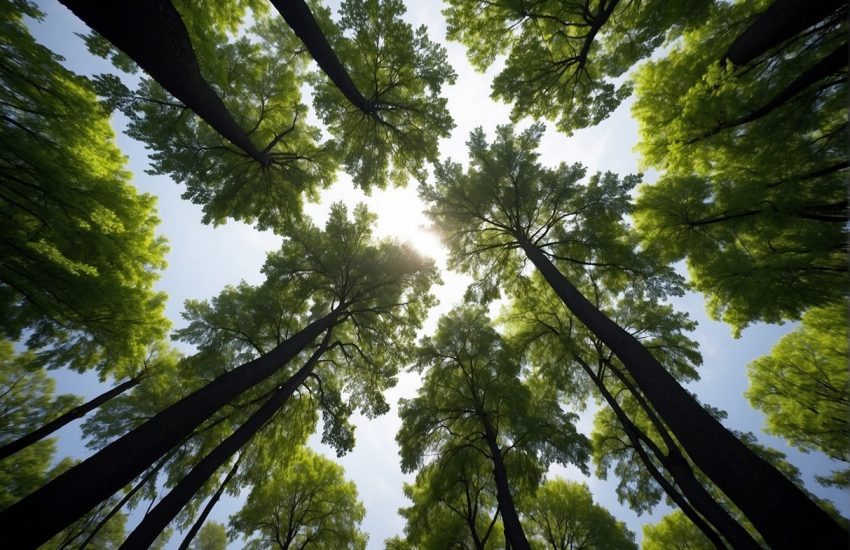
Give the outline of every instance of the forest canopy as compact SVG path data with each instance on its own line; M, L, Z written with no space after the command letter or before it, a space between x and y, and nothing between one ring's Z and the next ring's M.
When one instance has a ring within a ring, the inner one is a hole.
M0 0L0 226L0 528L13 548L264 548L391 549L846 548L850 511L840 492L850 486L850 376L848 372L847 5L840 1L760 0L677 2L565 1L242 0L117 2Z

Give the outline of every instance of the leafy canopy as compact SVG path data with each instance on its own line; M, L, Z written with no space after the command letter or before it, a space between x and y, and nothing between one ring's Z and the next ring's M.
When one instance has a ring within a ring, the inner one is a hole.
M359 530L359 525L365 515L365 508L358 499L355 484L345 481L342 467L305 447L300 447L288 461L274 461L268 470L257 473L258 477L241 510L231 517L231 526L234 532L251 538L245 548L251 549L280 548L316 548L322 550L334 550L339 549L364 550L368 536Z
M801 325L794 331L783 337L768 354L748 364L750 386L745 394L752 406L767 413L767 432L786 438L793 445L805 451L818 450L835 460L849 462L850 430L847 420L850 415L850 375L847 368L848 342L847 301L832 306L812 309L804 314ZM850 485L850 467L824 478L818 478L821 483L846 487Z
M67 366L80 371L96 368L103 377L110 372L121 378L137 367L149 344L163 336L169 324L164 315L164 294L152 288L165 264L165 239L156 236L155 197L138 193L130 184L131 175L125 168L126 158L119 152L108 116L97 100L91 82L65 69L56 55L34 41L23 22L23 16L40 17L40 12L27 2L2 1L0 83L0 229L4 237L0 246L0 311L3 336L15 340L26 338L27 347L38 352L50 367Z
M639 2L620 2L616 0L587 1L449 0L445 10L448 26L448 39L461 41L467 48L469 59L476 68L483 71L502 55L507 55L505 66L492 82L492 97L514 104L511 118L517 120L526 116L555 120L559 130L569 135L576 130L597 124L609 116L632 91L632 83L623 77L624 73L637 62L647 57L658 47L680 35L683 29L702 20L711 4L711 0L702 0L683 3L654 0Z
M828 61L846 47L846 18L821 25L817 32L802 33L779 49L743 68L719 64L731 41L746 28L767 2L718 3L702 25L688 30L667 56L643 65L635 75L637 99L632 110L641 131L637 148L646 166L666 171L655 184L640 187L635 221L645 243L670 263L685 258L693 287L706 295L708 314L731 325L736 335L751 322L796 319L808 308L839 302L847 285L847 224L846 169L848 165L846 61L828 70Z

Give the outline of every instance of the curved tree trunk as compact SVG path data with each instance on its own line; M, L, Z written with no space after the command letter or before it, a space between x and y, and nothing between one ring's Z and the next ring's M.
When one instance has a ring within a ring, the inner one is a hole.
M304 0L270 0L301 41L322 70L349 101L353 105L364 113L372 113L374 109L373 103L362 95L351 78L346 69L336 55Z
M89 26L129 56L164 88L201 118L223 137L266 167L269 163L268 157L255 146L235 120L215 91L203 77L187 30L178 12L169 0L59 0Z
M737 37L723 56L722 61L729 61L738 66L744 65L803 31L828 17L846 6L846 0L775 0L746 30Z
M35 548L84 515L95 506L125 486L176 445L209 417L243 392L265 380L279 370L324 332L336 324L342 313L341 305L326 316L316 320L265 355L223 374L207 385L172 405L141 425L0 513L0 532L5 533L7 544L16 548Z
M137 376L120 384L85 403L73 408L35 430L5 445L0 448L0 460L12 455L44 438L73 421L83 416L140 383L142 376Z
M498 505L502 515L506 541L510 542L510 547L517 550L530 550L530 546L525 535L516 510L509 486L507 475L501 452L496 439L496 435L488 420L482 416L481 420L484 428L485 438L490 452L494 467L494 475L496 484Z
M216 491L211 497L198 517L183 539L177 550L187 550L191 542L194 538L205 522L210 513L220 498L228 484L235 475L238 470L242 456L241 454Z
M750 520L772 548L844 548L848 542L848 533L789 480L771 465L751 451L700 405L634 337L601 312L576 289L539 249L525 239L519 239L520 246L569 310L616 354L643 393L676 437L695 464L729 497Z
M254 414L199 462L145 517L121 545L120 550L146 550L218 468L243 447L278 411L294 392L306 379L313 370L319 359L327 349L328 332L325 339L304 365L283 383L267 402L260 407Z

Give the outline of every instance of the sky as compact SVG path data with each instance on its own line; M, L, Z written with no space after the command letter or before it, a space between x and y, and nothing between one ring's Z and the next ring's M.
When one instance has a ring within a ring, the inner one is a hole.
M260 272L266 253L279 247L280 237L231 220L218 228L201 224L201 208L180 198L183 189L167 177L147 175L148 161L144 146L121 133L126 121L119 113L113 120L119 145L126 155L138 189L157 196L161 224L158 231L169 240L168 266L156 287L168 294L167 314L177 328L185 324L180 316L185 299L210 299L226 286L244 281L253 284L263 281ZM835 465L818 453L804 454L791 448L781 440L761 432L765 416L751 408L743 396L747 386L746 364L766 352L794 326L755 325L746 329L738 340L733 339L729 327L706 318L704 300L700 295L690 294L671 302L700 323L692 337L698 341L704 358L700 381L687 386L704 402L730 413L724 424L731 429L753 431L761 442L785 452L789 460L802 471L807 490L833 501L844 516L850 516L850 497L839 491L825 489L814 482L814 475L829 473ZM357 419L357 444L352 452L338 460L345 468L347 478L355 482L367 512L362 528L370 536L368 549L383 548L384 539L403 532L404 522L396 510L409 504L402 492L402 483L412 481L414 476L401 474L394 436L400 425L396 405L399 398L415 397L419 376L404 372L386 398L394 406L388 414L375 420ZM451 137L440 142L441 155L459 162L466 162L466 141L471 130L481 125L491 138L497 125L509 122L510 107L489 99L490 82L500 66L498 61L486 74L474 71L467 61L463 46L445 41L445 25L438 1L409 1L405 19L415 26L426 24L431 39L446 45L449 62L458 74L457 83L443 91L456 125ZM633 149L637 141L637 124L630 116L628 100L609 119L595 127L578 131L571 137L556 133L550 123L540 146L541 162L549 167L563 162L582 162L591 174L599 169L624 175L639 172L638 159ZM368 197L353 188L349 178L340 172L338 181L322 194L320 203L308 205L306 211L321 226L331 203L340 200L351 206L363 200L377 216L376 236L393 236L410 242L445 268L445 251L429 229L414 183L405 188L374 191ZM46 15L43 21L30 23L35 38L65 58L66 67L82 74L115 72L107 62L89 55L77 33L86 33L85 26L56 1L37 2ZM670 509L659 505L651 515L638 516L617 502L614 479L585 478L575 467L553 467L549 473L587 482L596 500L632 529L640 541L642 524L656 521ZM443 270L443 286L434 290L440 300L423 329L426 334L434 328L437 317L459 303L470 278ZM58 371L59 390L90 397L106 389L94 376ZM60 431L59 454L82 458L88 453L80 442L78 422ZM226 497L215 508L210 518L223 522L241 506L239 497ZM594 407L581 414L578 429L589 435ZM310 445L336 460L335 453L313 437ZM176 548L181 537L174 536L168 548ZM646 173L645 181L652 181L654 174ZM525 127L531 122L523 119L518 126ZM237 541L230 548L242 547Z

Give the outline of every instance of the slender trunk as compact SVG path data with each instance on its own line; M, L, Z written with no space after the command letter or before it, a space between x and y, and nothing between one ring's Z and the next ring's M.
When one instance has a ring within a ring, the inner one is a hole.
M796 96L807 88L825 78L842 70L848 63L848 43L845 42L828 55L794 79L774 97L761 107L736 119L723 123L696 137L687 140L686 144L691 144L719 133L724 130L752 122L769 114L780 107L792 101Z
M240 455L227 475L216 491L209 500L203 510L187 533L177 550L187 550L190 544L206 520L213 508L219 500L225 489L238 470L241 459L243 455Z
M731 62L737 66L742 66L793 37L807 28L825 19L846 6L846 0L776 0L743 32L736 38L724 55L722 60Z
M89 26L129 56L164 88L206 122L225 139L265 166L269 163L268 157L255 146L235 120L216 92L203 77L187 30L178 12L169 0L126 0L118 1L100 0L59 0Z
M714 418L689 394L676 381L638 340L602 313L575 288L539 249L525 239L518 241L526 254L570 311L617 355L639 387L694 462L746 515L772 548L841 548L847 545L848 533L812 501L795 485L771 465L750 450Z
M150 469L148 473L104 516L98 524L81 544L78 550L83 550L93 539L96 535L114 515L118 513L141 488L157 475L160 470L168 461L174 453L173 451L163 457L154 468Z
M762 547L746 530L739 522L734 519L724 507L720 505L697 478L690 465L682 454L678 445L673 439L666 427L656 415L651 406L645 401L637 388L618 370L609 363L609 367L630 391L646 414L667 447L667 453L663 453L644 433L643 437L647 444L671 475L683 494L699 513L706 518L735 549L749 549L757 550ZM601 389L604 384L592 376L596 385Z
M336 55L311 12L306 2L302 0L271 0L271 2L305 46L319 66L348 100L352 104L364 113L371 113L375 110L373 103L362 95L354 83L346 69Z
M728 548L716 530L711 527L697 511L693 503L681 492L677 490L657 468L645 450L641 441L649 439L631 420L604 384L584 360L574 354L575 358L595 384L622 426L631 444L652 477L693 523L709 540L714 546L720 550ZM657 458L664 460L655 453ZM757 544L754 548L760 548Z
M172 405L141 425L0 513L0 532L7 532L7 542L16 549L35 548L88 512L95 506L126 485L177 444L210 416L243 392L265 380L279 370L320 335L335 324L342 315L342 304L324 317L313 322L265 355L223 374L207 385ZM43 510L51 510L51 514L44 514Z
M246 421L199 462L145 517L123 543L119 550L146 550L221 465L244 446L277 412L314 369L319 359L327 349L328 332L324 340L303 366L283 383L267 402L249 417Z
M142 378L141 376L136 376L103 393L89 401L70 410L33 431L5 445L0 448L0 460L12 455L44 438L73 421L83 416L107 402L139 384Z
M489 448L494 467L494 474L497 492L497 500L502 516L506 540L513 549L520 550L530 550L530 546L525 535L517 513L511 493L501 451L498 445L495 432L485 416L481 419L484 429L485 439Z

